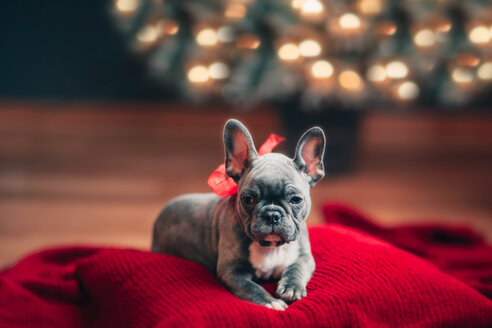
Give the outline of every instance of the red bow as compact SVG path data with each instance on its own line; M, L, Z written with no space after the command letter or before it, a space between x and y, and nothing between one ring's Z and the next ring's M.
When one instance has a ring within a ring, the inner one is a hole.
M225 164L221 164L214 171L208 178L208 184L212 191L223 199L236 193L238 189L236 182L231 178L226 175L225 168ZM269 153L281 142L286 139L275 134L271 134L258 150L258 155L260 156Z

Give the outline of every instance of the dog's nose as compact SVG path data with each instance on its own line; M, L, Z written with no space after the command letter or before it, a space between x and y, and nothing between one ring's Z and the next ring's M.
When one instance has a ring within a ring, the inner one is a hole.
M277 224L279 223L281 219L281 215L279 212L275 211L270 211L265 214L265 218L269 221L269 223L273 224Z

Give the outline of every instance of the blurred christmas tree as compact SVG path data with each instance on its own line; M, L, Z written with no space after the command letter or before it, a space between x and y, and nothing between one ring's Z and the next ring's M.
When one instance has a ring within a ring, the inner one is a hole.
M223 99L231 103L252 104L262 101L280 99L290 95L298 94L304 107L318 107L323 104L356 107L366 104L416 103L424 106L485 104L492 90L492 2L486 0L212 0L113 0L112 11L132 47L148 62L151 74L168 86L176 87L190 99Z

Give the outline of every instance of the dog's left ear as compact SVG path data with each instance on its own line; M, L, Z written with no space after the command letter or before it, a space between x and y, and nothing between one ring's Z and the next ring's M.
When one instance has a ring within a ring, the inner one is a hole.
M325 149L326 139L324 133L320 127L313 127L305 132L300 139L297 145L294 159L293 160L299 171L306 173L309 178L309 184L312 186L318 181L324 177L325 173L324 174L323 158Z
M242 175L250 166L253 160L258 157L251 135L245 126L239 121L231 118L226 124L224 130L225 160L226 174L236 182L238 182Z

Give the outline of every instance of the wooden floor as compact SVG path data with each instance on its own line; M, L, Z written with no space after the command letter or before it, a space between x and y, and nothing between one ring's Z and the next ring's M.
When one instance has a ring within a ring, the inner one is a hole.
M165 202L174 196L188 192L208 192L206 178L223 159L221 132L224 123L230 115L243 120L253 133L258 145L272 132L283 133L277 113L268 109L259 109L253 112L232 112L221 108L193 109L177 105L32 104L0 103L0 267L10 264L26 253L47 246L69 244L87 244L112 245L148 248L153 221ZM335 200L347 202L367 212L386 225L405 223L432 222L463 223L471 225L492 239L492 116L483 114L438 116L425 114L369 114L364 121L357 170L351 175L327 178L313 190L314 208L308 223L321 222L319 207L324 201Z

